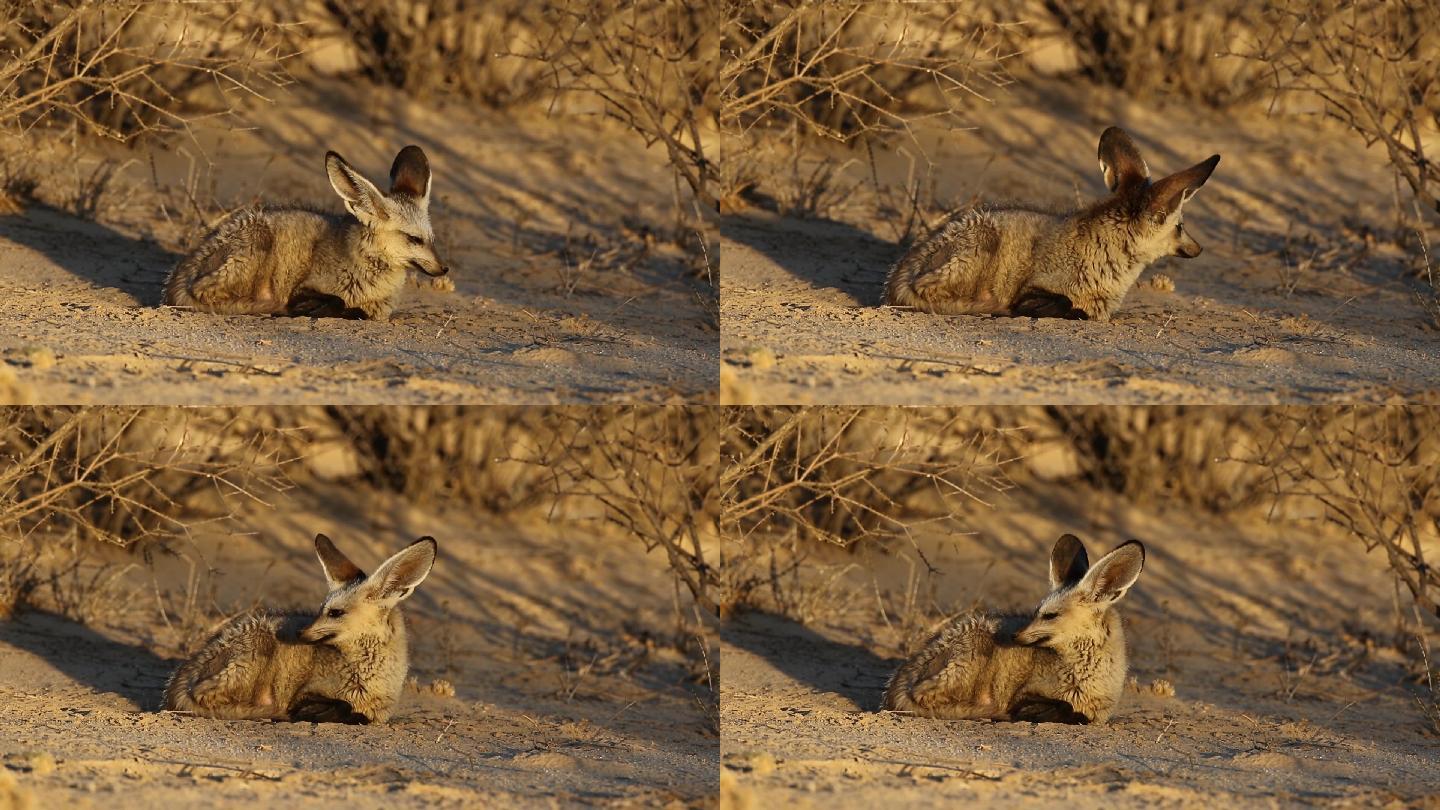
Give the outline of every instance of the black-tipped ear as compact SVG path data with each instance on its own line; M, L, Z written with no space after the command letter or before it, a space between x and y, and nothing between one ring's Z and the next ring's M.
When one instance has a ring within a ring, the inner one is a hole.
M1088 555L1081 541L1074 534L1066 534L1058 539L1052 551L1050 563L1050 583L1053 591L1076 584L1084 577L1089 567Z
M398 153L392 165L390 176L392 182L391 195L405 195L420 199L428 198L431 179L431 172L427 157L419 146L408 145Z
M1132 540L1117 547L1099 559L1077 586L1077 590L1086 591L1088 600L1097 603L1105 603L1117 601L1125 595L1141 573L1146 558L1144 545L1137 540Z
M1113 192L1133 189L1144 185L1150 175L1148 167L1134 142L1124 130L1115 126L1107 128L1102 134L1099 143L1098 153L1104 181L1108 189Z
M322 533L317 533L314 540L316 551L330 587L334 590L366 577L364 572L336 547L330 539Z
M371 578L375 589L369 592L370 598L395 602L408 598L416 587L429 575L435 561L438 546L433 537L426 536L417 540L380 565Z
M1220 161L1218 154L1187 169L1169 176L1157 182L1149 189L1147 199L1147 209L1160 218L1167 218L1192 197L1209 178Z

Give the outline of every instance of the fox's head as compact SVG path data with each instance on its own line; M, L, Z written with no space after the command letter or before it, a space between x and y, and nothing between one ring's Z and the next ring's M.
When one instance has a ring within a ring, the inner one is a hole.
M1112 126L1103 132L1099 141L1099 160L1105 184L1120 204L1132 229L1134 257L1144 264L1169 255L1189 258L1199 256L1203 249L1184 229L1182 208L1207 180L1221 159L1218 154L1189 168L1152 183L1148 166L1130 137L1122 128Z
M370 233L370 237L381 254L393 258L395 264L414 269L436 277L445 275L449 269L436 254L434 235L428 213L431 185L431 173L427 157L419 146L411 145L398 152L391 169L391 188L388 194L382 192L353 168L335 151L326 152L326 167L330 182L349 210Z
M330 588L319 615L299 634L304 641L342 645L351 638L376 633L388 626L390 611L413 592L429 574L435 560L437 545L433 537L423 537L386 560L368 577L323 534L316 534L315 547Z
M1074 535L1066 534L1059 539L1052 550L1049 572L1052 591L1042 600L1032 620L1014 637L1017 643L1034 646L1061 647L1070 639L1092 638L1103 625L1103 614L1124 596L1139 576L1145 560L1144 546L1138 541L1132 540L1116 548L1101 558L1091 568L1084 545Z

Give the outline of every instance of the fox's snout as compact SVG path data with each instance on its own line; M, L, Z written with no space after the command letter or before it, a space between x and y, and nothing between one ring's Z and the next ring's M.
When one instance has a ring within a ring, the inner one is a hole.
M1014 638L1015 642L1023 646L1038 647L1043 646L1053 639L1053 633L1048 630L1031 624L1018 632Z
M411 266L416 270L422 272L431 277L440 277L448 274L450 268L446 265L437 261L434 265L415 260L411 260Z
M299 634L300 638L304 641L311 643L323 643L334 638L336 634L333 628L327 626L323 626L321 620L317 620L304 628Z
M1175 256L1185 258L1194 258L1200 255L1203 251L1203 247L1194 240L1187 237L1187 241L1183 242L1177 247Z

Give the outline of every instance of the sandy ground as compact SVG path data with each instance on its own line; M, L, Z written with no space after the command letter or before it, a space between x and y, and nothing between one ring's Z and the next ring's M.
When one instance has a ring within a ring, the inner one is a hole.
M718 738L698 699L707 692L695 679L696 664L665 642L674 635L673 590L665 564L625 539L535 523L517 524L425 512L373 494L333 491L296 496L282 513L255 514L240 526L255 537L202 535L193 549L215 568L215 602L228 610L256 603L317 607L325 589L309 542L315 531L325 531L362 566L371 566L419 535L432 533L441 543L438 565L405 608L411 639L412 672L422 689L407 689L391 723L381 727L208 720L157 712L163 683L177 662L180 633L157 619L157 589L174 609L189 569L179 560L162 560L153 579L139 568L126 581L137 590L89 627L33 610L0 626L0 777L13 776L39 807L150 807L279 806L297 807L652 806L715 806ZM453 683L454 697L428 691L437 678Z
M1440 743L1414 703L1420 686L1402 686L1402 659L1381 640L1393 634L1392 591L1378 560L1365 558L1344 539L1309 530L1281 529L1254 519L1227 521L1141 509L1089 492L1048 492L1041 496L1023 494L967 521L978 533L971 539L922 532L919 546L941 571L932 598L946 612L982 604L1031 609L1044 593L1048 548L1065 530L1078 533L1095 552L1136 536L1147 542L1147 566L1123 606L1134 674L1142 691L1128 690L1111 722L1104 726L938 721L876 712L884 683L901 659L900 604L917 565L909 554L836 558L847 570L820 619L805 625L770 614L748 614L722 628L722 790L735 807L922 807L963 801L967 807L1065 806L1070 807L1433 806L1440 798ZM1174 698L1147 691L1159 677L1173 683ZM888 625L877 607L882 598L887 608Z
M706 274L666 237L675 229L674 187L661 157L615 126L591 117L545 118L539 113L505 114L456 106L423 106L387 90L316 78L280 92L274 105L248 107L235 130L201 129L197 140L132 151L87 143L75 150L40 138L29 143L44 201L0 218L0 379L0 394L11 401L161 404L469 402L519 403L714 399L719 339ZM323 170L324 152L334 148L374 181L384 182L396 151L412 142L426 149L434 171L432 217L455 291L411 289L388 323L214 315L159 308L162 283L196 230L179 227L179 214L193 209L188 195L232 208L257 199L341 208ZM97 201L82 203L94 172L108 161L116 172Z
M722 220L722 401L737 403L997 404L1006 403L1310 402L1408 397L1440 387L1440 333L1414 296L1428 288L1407 269L1403 253L1383 239L1367 250L1367 233L1394 230L1394 189L1382 158L1332 126L1138 105L1108 90L1042 82L1011 88L967 115L977 130L921 136L935 169L936 200L951 207L976 199L1014 199L1068 207L1104 191L1095 158L1097 137L1107 125L1121 124L1135 137L1155 176L1185 168L1217 152L1223 156L1215 175L1186 209L1186 227L1206 249L1197 259L1165 258L1146 271L1110 323L936 315L880 308L885 274L902 253L900 216L880 212L866 157L836 152L832 160L849 162L834 187L852 190L814 219L798 219L755 208ZM899 153L879 153L874 170L883 185L903 186L911 166ZM1171 278L1173 292L1150 286L1158 274ZM1282 254L1288 234L1293 240L1289 258Z

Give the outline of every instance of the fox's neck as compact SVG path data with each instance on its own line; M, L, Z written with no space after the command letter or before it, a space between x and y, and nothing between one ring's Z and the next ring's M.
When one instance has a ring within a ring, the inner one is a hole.
M1121 301L1148 263L1138 252L1128 221L1115 208L1096 206L1076 213L1067 218L1060 229L1057 240L1065 245L1065 249L1055 251L1056 256L1064 258L1064 266L1053 268L1052 272L1065 276L1061 291L1093 319L1105 320Z
M1073 673L1076 682L1083 682L1103 672L1110 672L1118 662L1123 666L1125 645L1122 622L1115 610L1107 610L1093 634L1066 639L1066 644L1054 647L1055 651L1066 665L1067 670Z
M349 637L339 649L345 657L361 666L368 661L377 661L396 656L404 658L407 654L407 640L403 618L398 607L390 609L382 626L373 631Z
M348 248L351 270L369 280L393 274L398 268L403 274L403 266L379 246L375 237L375 232L352 217L348 217L339 224L343 234L343 242Z

